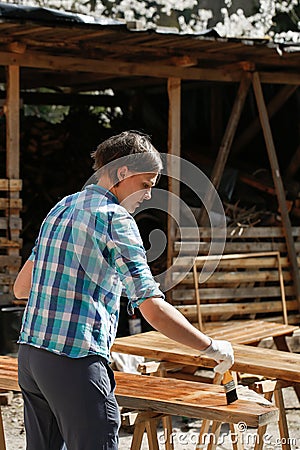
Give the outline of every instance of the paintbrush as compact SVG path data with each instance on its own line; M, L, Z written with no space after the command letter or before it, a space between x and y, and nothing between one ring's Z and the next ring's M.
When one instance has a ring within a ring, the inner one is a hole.
M238 399L236 387L235 382L232 375L230 371L226 371L224 375L222 380L222 384L224 387L227 403L228 405L234 402Z

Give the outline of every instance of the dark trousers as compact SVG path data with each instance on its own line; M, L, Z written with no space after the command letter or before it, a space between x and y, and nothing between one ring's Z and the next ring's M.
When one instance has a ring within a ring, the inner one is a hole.
M19 382L24 400L24 415L27 444L27 450L61 450L65 441L67 450L118 450L119 411L114 394L115 382L112 370L104 359L94 355L76 359L58 355L48 351L22 344L19 348Z

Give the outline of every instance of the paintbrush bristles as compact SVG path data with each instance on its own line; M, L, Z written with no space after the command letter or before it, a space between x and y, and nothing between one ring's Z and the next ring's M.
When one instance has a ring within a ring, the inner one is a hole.
M228 405L232 403L238 399L235 382L230 372L229 371L224 374L224 376L222 382L225 391L227 403Z

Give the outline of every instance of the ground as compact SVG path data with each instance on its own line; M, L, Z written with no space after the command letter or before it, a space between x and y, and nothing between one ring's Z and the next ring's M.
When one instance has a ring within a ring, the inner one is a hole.
M25 450L25 435L23 417L23 402L20 394L15 392L10 406L2 406L2 412L7 446L7 450ZM194 450L201 422L198 420L188 419L179 417L173 419L174 442L175 450ZM289 427L291 450L300 449L300 404L292 387L284 389L284 399L286 408ZM272 450L281 449L277 425L270 425L267 430L264 442L263 450ZM124 429L121 429L119 450L129 450L132 436L132 434ZM223 450L231 449L228 427L223 428L217 449ZM242 430L242 424L240 427L244 437L245 449L253 448L255 440L254 434L254 430ZM164 437L162 431L159 432L160 449L164 449L163 441ZM142 450L148 450L147 440L144 438Z

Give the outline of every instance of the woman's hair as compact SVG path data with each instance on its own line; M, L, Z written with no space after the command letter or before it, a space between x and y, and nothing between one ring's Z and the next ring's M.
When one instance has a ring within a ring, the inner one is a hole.
M159 153L152 144L149 136L138 131L134 131L130 130L111 137L101 143L91 155L94 160L93 169L96 171L107 170L110 177L114 183L118 183L117 173L117 169L123 166L127 166L130 171L138 173L160 173L163 167L161 157Z

